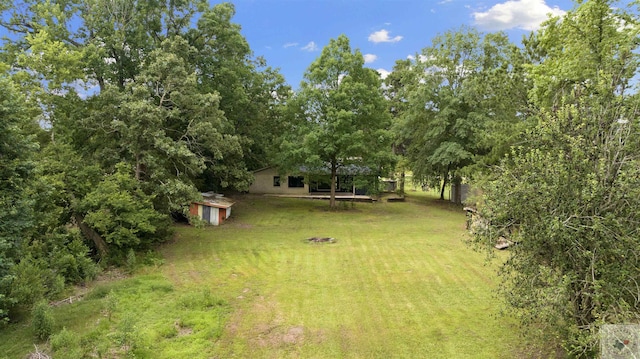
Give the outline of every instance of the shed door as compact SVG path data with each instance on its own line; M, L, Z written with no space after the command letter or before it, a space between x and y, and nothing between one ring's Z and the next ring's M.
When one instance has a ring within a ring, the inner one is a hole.
M219 214L218 219L218 223L221 224L224 220L226 217L226 210L224 208L220 208L219 210L218 208Z
M208 206L203 206L203 220L204 220L210 223L211 212L211 208Z

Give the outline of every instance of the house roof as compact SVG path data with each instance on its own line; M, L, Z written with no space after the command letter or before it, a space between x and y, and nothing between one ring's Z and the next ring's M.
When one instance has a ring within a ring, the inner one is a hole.
M338 167L337 172L340 175L365 175L372 174L376 171L366 166L354 164L349 164L347 165L342 165ZM296 172L302 174L330 174L330 166L327 164L326 166L316 167L313 168L305 166L300 166ZM253 171L253 173L261 172L269 169L276 168L275 166L269 166Z
M272 168L276 168L273 166L266 166L268 167L264 167L253 171L253 173L256 173L261 172Z
M342 175L366 175L374 173L374 170L366 166L354 164L349 164L345 165L342 165L337 168L337 174ZM330 174L331 170L329 165L315 168L310 168L303 166L300 167L300 171L303 173L322 174Z

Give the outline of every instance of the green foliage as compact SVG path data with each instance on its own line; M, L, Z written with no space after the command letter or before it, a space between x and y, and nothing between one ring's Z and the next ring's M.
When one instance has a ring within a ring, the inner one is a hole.
M50 339L51 348L56 358L68 359L78 358L82 356L80 345L80 338L78 334L70 330L68 330L65 326L61 331L51 336Z
M106 297L106 299L105 310L107 314L107 318L111 321L113 315L116 311L118 307L118 300L116 295L112 289Z
M640 219L637 209L640 205L640 166L637 155L640 145L640 124L637 120L638 96L629 92L629 83L638 67L637 23L611 7L609 1L593 1L584 3L560 20L550 20L538 35L537 52L544 54L539 65L531 67L532 101L537 107L538 125L523 135L525 146L517 147L494 171L483 187L484 199L481 209L489 227L476 235L475 241L492 246L501 234L517 243L503 269L505 299L516 309L527 327L538 328L560 339L568 353L575 357L593 357L598 350L598 326L604 323L637 322L640 318L639 296L635 279L640 277L637 230Z
M209 165L201 178L205 188L219 190L229 187L245 191L253 178L245 171L267 167L275 149L273 138L283 130L282 115L283 107L289 94L290 88L278 72L266 66L263 58L251 59L251 49L242 34L240 26L231 22L235 9L232 3L220 3L206 10L198 21L197 28L202 35L191 44L197 49L198 65L202 73L199 84L203 90L212 93L219 93L221 100L219 106L234 129L234 133L243 148L239 152L237 147L218 147L211 154L222 155L230 160L220 162L218 158Z
M307 171L320 173L329 172L331 177L331 207L335 207L335 177L344 168L359 168L366 174L387 174L393 171L393 156L391 151L390 116L382 93L379 75L373 70L364 67L363 57L359 50L352 51L347 37L342 35L336 39L332 39L323 50L321 55L312 63L305 73L301 88L288 104L288 112L291 118L282 140L280 164L283 170L299 171L301 166L305 166Z
M206 288L198 292L191 292L181 297L178 302L183 308L188 309L203 310L211 308L215 306L223 306L227 304L223 299L217 298L213 296L210 289Z
M115 334L115 340L118 345L120 345L124 352L125 356L131 356L135 357L134 352L138 344L138 330L139 330L137 326L138 320L133 313L126 313L123 319L119 322L117 330Z
M125 264L125 266L129 273L132 273L135 269L137 264L137 260L135 251L134 250L130 248L127 252Z
M32 311L32 326L33 332L35 336L38 340L45 341L50 337L53 333L55 322L52 313L51 309L46 301L39 301L34 307Z
M93 191L87 194L82 203L82 209L86 211L85 222L94 228L97 232L101 234L107 243L120 250L124 250L150 244L157 240L156 232L165 228L168 224L168 219L166 215L162 215L153 209L152 198L144 193L139 187L139 183L132 175L126 164L122 163L118 165L115 173L106 177L103 181L98 184Z
M22 254L20 250L29 230L33 224L33 214L30 201L27 195L27 190L33 169L32 156L37 147L33 140L25 130L29 125L30 120L24 98L15 84L3 74L0 74L0 179L0 244L0 320L5 320L10 308L15 304L17 299L10 295L14 275L12 273L14 265L19 261Z
M123 259L127 248L138 248L169 237L166 223L170 212L185 212L185 205L198 197L197 185L206 190L232 188L246 191L252 178L247 166L259 167L267 161L267 154L288 90L281 75L267 67L263 59L255 59L238 26L230 22L236 10L228 3L211 6L204 0L166 2L97 0L89 2L46 2L28 1L23 4L4 4L0 23L12 36L3 43L3 70L10 69L27 100L16 97L14 110L25 120L19 125L38 135L44 148L38 155L38 176L30 190L34 209L43 216L35 223L29 223L28 211L16 200L11 213L23 213L12 220L11 229L17 233L23 228L33 228L34 239L48 242L50 232L60 236L68 227L77 226L99 256ZM5 275L4 262L0 260L0 303L4 300L11 278ZM32 153L23 145L29 142L15 137L13 149L1 153ZM37 118L46 124L46 131L39 128L37 123L28 124L25 118ZM78 281L77 273L69 273L68 281ZM123 178L124 173L135 178L136 184ZM15 92L8 89L2 92L11 98ZM21 247L16 239L8 247Z
M388 100L389 111L392 116L392 122L391 131L393 135L393 149L395 154L399 156L395 171L400 173L400 178L398 191L400 195L404 195L405 181L405 172L410 169L407 153L411 137L411 131L407 123L409 119L408 113L410 92L412 86L415 82L415 77L416 73L411 69L411 60L407 59L405 60L397 60L392 71L384 80L384 90L385 96Z
M450 31L435 38L432 45L424 49L411 66L414 73L405 80L402 97L409 101L403 115L406 119L407 154L414 178L435 187L442 184L441 199L444 199L444 188L451 178L457 185L463 175L473 175L475 165L493 163L503 155L526 123L523 121L527 101L519 50L509 42L505 34L481 34L471 29L463 28L457 31Z

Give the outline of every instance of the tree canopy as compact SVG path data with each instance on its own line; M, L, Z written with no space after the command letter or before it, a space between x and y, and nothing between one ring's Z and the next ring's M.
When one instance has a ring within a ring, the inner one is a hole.
M236 10L230 2L211 6L205 1L54 0L45 2L28 0L20 3L3 3L0 24L11 35L3 43L2 83L4 100L0 160L10 162L2 166L4 193L3 224L0 233L0 317L15 304L26 304L54 294L66 283L75 283L94 276L96 269L89 257L116 263L131 249L141 249L168 237L171 213L187 213L188 204L199 197L199 191L246 190L252 178L250 170L267 164L272 153L272 138L282 125L280 120L289 90L278 70L270 69L263 58L255 58L238 25L231 22ZM34 292L27 282L38 279L44 289ZM35 218L30 214L34 209L43 214ZM73 257L74 266L64 261Z
M547 332L560 338L566 350L575 357L594 357L598 351L598 328L605 323L637 322L640 311L638 244L640 165L637 154L640 144L637 92L630 87L638 68L638 23L624 11L614 9L610 1L590 1L582 4L561 19L550 19L531 40L536 53L541 54L540 63L529 66L529 77L533 84L530 94L536 121L535 127L522 135L523 142L495 167L483 188L482 215L486 218L487 228L477 234L475 241L492 246L497 236L505 236L517 243L503 267L504 291L507 299L528 325L543 326Z
M305 73L299 90L288 103L290 121L281 146L283 168L294 169L304 166L310 171L328 171L331 179L331 195L330 206L335 208L336 177L341 168L352 166L360 168L361 172L375 175L390 172L391 151L390 118L382 91L379 74L373 70L364 67L364 58L359 50L352 51L347 36L341 35L336 39L332 39L319 56L309 67Z
M478 209L483 219L471 242L490 249L501 235L514 244L500 271L504 280L500 290L525 325L541 329L550 338L560 338L567 352L576 357L593 357L597 351L597 330L602 323L639 322L640 302L638 239L640 196L640 99L637 92L640 26L636 8L626 12L610 0L583 1L561 18L551 18L524 39L521 47L512 44L504 33L484 33L465 27L439 35L415 57L398 61L384 83L344 34L332 40L306 70L298 91L292 92L280 73L253 53L238 24L231 22L236 10L230 2L211 6L206 0L157 1L153 0L28 0L1 3L0 25L10 33L0 53L0 319L6 320L12 310L61 293L66 285L92 280L100 269L96 262L122 263L125 256L169 237L171 214L184 213L201 190L246 190L252 179L251 171L275 163L283 171L330 176L331 208L336 206L337 177L342 173L376 177L411 170L416 181L439 187L442 200L446 186L472 180L479 185Z
M461 182L462 176L472 174L467 170L470 166L497 159L508 148L509 140L524 122L521 115L526 99L526 91L519 73L520 66L516 61L520 50L509 42L506 35L500 33L483 35L472 29L463 28L456 31L449 31L435 38L432 45L424 49L411 65L414 74L405 91L408 110L405 114L409 136L407 154L414 177L419 180L441 186L441 198L444 199L444 189L451 178L456 185Z

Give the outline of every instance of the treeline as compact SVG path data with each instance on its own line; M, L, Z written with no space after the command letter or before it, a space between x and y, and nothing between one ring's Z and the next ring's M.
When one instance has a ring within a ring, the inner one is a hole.
M0 84L0 318L7 319L12 308L27 307L41 299L55 297L69 284L90 280L98 273L98 263L122 263L131 251L143 249L169 236L172 213L184 213L186 204L198 198L200 190L246 190L252 178L251 170L267 165L271 135L279 130L280 111L290 91L281 75L252 53L237 24L233 24L234 6L228 3L210 6L207 1L78 1L6 3L0 23L11 37L5 39L0 57L2 69Z
M482 219L471 242L491 252L500 236L514 244L500 271L503 280L500 290L510 310L541 343L547 343L541 354L560 346L572 357L593 358L600 353L600 329L603 324L640 323L640 156L640 133L638 83L640 25L637 4L628 8L612 1L594 0L581 2L564 16L547 20L539 30L524 38L521 46L511 45L504 34L482 34L467 28L445 33L412 59L398 61L386 81L387 96L395 122L395 152L402 156L398 170L410 169L416 179L444 188L448 181L455 186L466 180L473 183L477 191L475 200ZM630 349L624 346L612 349L625 353Z
M171 213L181 213L200 190L246 190L251 180L251 170L275 163L283 169L324 168L334 179L341 169L367 169L377 174L403 177L410 170L415 181L440 188L442 199L447 185L459 186L465 180L479 188L478 209L487 223L471 242L490 249L501 235L516 243L501 271L505 298L522 322L575 356L591 357L597 354L597 329L604 323L638 322L640 310L640 272L638 236L640 199L640 146L637 85L639 27L636 8L626 9L609 0L583 1L561 18L550 19L516 46L502 33L484 34L466 27L439 35L415 57L397 61L392 73L384 80L365 66L361 51L352 49L345 35L331 41L305 73L299 91L291 92L281 75L253 55L237 24L230 22L235 10L231 4L209 5L207 1L166 2L113 0L28 2L6 7L0 24L12 34L3 44L0 119L0 316L6 318L10 310L59 293L65 284L82 282L96 275L98 261L123 262L129 251L144 248L169 236Z

